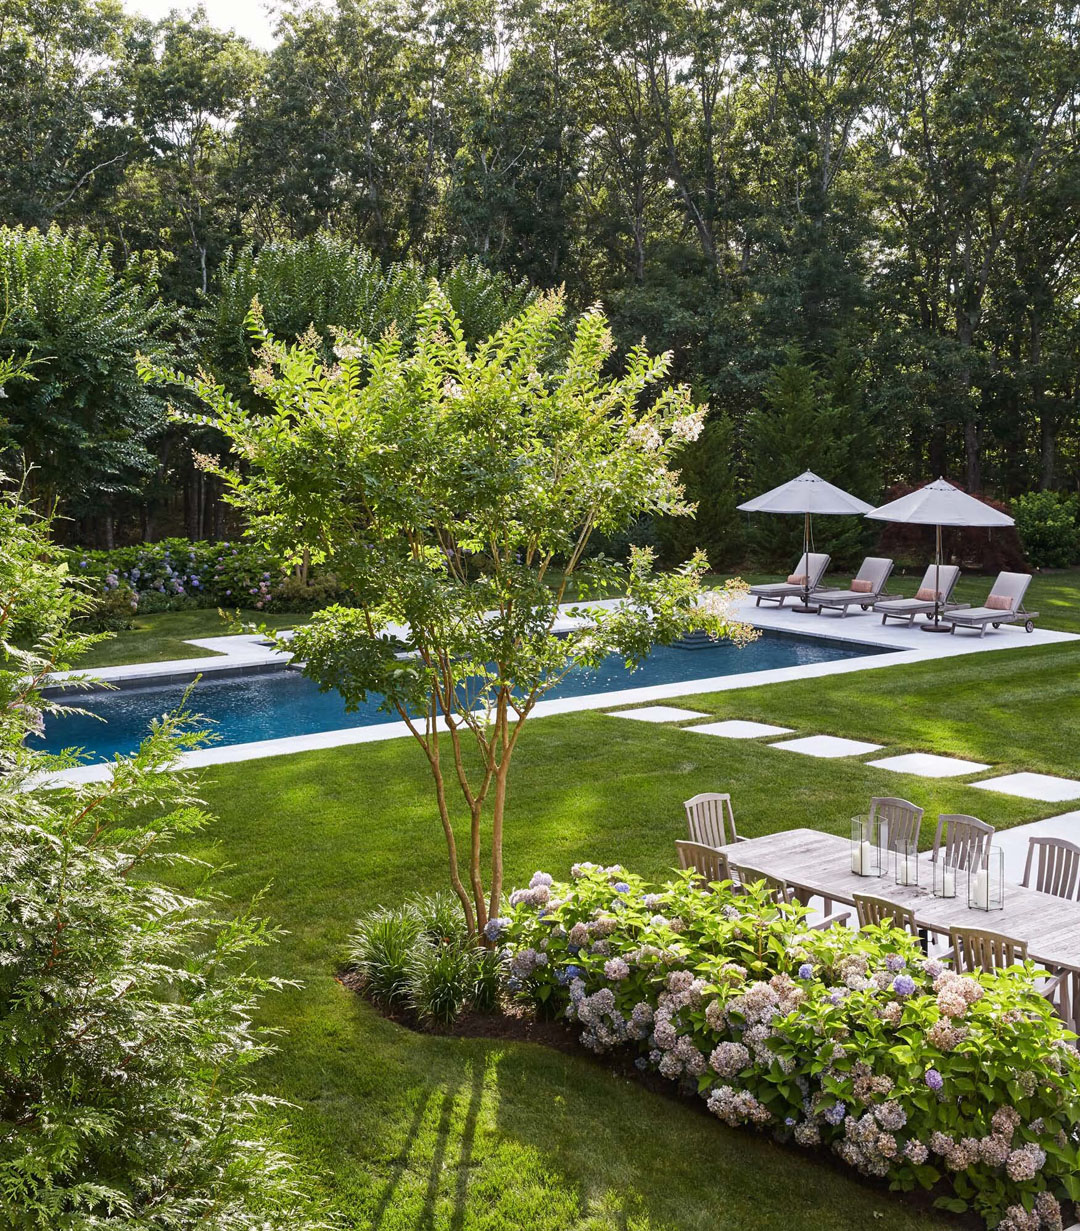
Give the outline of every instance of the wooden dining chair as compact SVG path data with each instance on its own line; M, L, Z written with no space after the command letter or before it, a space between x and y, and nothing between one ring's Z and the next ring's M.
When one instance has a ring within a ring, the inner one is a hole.
M1080 900L1080 846L1060 838L1035 836L1029 839L1027 858L1022 885L1050 895L1071 900Z
M995 832L994 827L974 817L962 814L941 814L939 818L933 848L933 857L935 861L942 850L948 863L960 869L973 869L985 864L991 841Z
M881 926L887 923L896 928L904 930L913 936L921 939L919 930L916 924L914 912L908 907L871 895L855 893L854 898L859 925L863 927L873 925Z
M777 904L797 902L804 906L809 895L796 889L785 880L745 864L740 863L735 865L742 885L747 886L764 881L767 890ZM822 930L838 924L845 924L850 918L851 911L844 911L833 913L827 913L823 919L811 926L812 930Z
M899 843L909 841L914 843L917 849L924 809L906 800L895 797L872 797L870 811L871 824L874 820L887 824L888 845L899 849Z
M730 794L711 792L698 794L684 802L688 823L690 841L708 846L719 847L742 840L736 830Z
M678 855L680 868L684 870L693 869L708 884L733 879L726 854L712 846L696 842L677 840L675 844Z

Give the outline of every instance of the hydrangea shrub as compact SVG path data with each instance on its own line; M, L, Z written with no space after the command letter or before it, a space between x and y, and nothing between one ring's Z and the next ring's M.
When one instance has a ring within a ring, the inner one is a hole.
M886 1178L896 1190L933 1189L939 1206L958 1212L973 1209L1001 1231L1061 1229L1064 1203L1080 1200L1080 1059L1072 1036L1037 989L1031 964L995 974L957 975L903 931L887 928L810 930L803 907L775 905L761 887L737 892L728 881L708 892L687 872L655 890L622 868L580 864L565 885L540 872L511 895L508 913L489 924L488 939L505 945L511 991L580 1025L582 1042L596 1052L635 1049L637 1065L693 1088L725 1124L758 1128L802 1146L827 1148L864 1175Z
M70 549L67 560L70 575L86 584L92 593L107 600L122 594L132 611L147 612L202 607L216 607L287 611L311 611L347 597L333 576L315 567L305 582L288 572L267 552L247 542L209 542L172 538L158 542L104 550Z

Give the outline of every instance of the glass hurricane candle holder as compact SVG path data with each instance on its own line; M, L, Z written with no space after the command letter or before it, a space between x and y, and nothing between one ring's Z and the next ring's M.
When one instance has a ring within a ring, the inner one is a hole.
M887 871L887 851L882 848L881 843L882 829L868 814L851 818L851 871L857 875L871 877L882 877Z
M989 849L984 860L968 870L968 906L972 909L986 911L1002 910L1004 906L1004 853L1001 847L994 846Z
M904 839L895 843L893 847L895 883L899 886L914 887L919 886L919 871L918 846L914 840Z
M938 857L934 861L932 867L932 889L934 897L947 898L955 898L957 894L958 870L954 862L948 859L944 852L940 852Z

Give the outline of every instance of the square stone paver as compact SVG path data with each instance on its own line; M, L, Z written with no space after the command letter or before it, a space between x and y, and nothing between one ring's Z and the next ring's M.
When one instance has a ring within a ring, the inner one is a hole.
M1039 773L1019 772L985 780L970 784L975 787L1034 800L1052 802L1080 799L1080 781L1072 780Z
M811 756L826 758L835 758L859 755L880 750L883 746L878 744L825 735L819 735L800 738L768 745L773 748L789 750Z
M652 723L661 723L676 722L691 719L699 719L705 716L701 712L689 710L671 706L658 705L611 712L611 716L632 719Z
M793 729L751 721L739 720L726 720L685 728L689 731L731 739L751 739L764 736L777 736L791 733Z
M868 762L872 766L896 772L914 775L927 778L948 778L977 773L989 769L989 765L968 760L924 753L911 753Z

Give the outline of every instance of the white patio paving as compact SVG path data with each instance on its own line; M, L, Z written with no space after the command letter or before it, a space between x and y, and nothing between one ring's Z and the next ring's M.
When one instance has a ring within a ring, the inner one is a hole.
M989 765L969 760L919 752L888 757L867 762L871 766L895 772L933 779L939 779L964 776L984 771L990 768Z
M1018 772L976 782L970 785L977 788L1044 802L1060 802L1080 799L1080 781L1035 772Z
M769 747L821 758L837 758L861 755L880 750L883 746L879 744L826 735L816 735L770 744Z
M744 720L724 720L685 728L691 732L729 739L753 739L763 737L790 734L793 729L764 723Z

